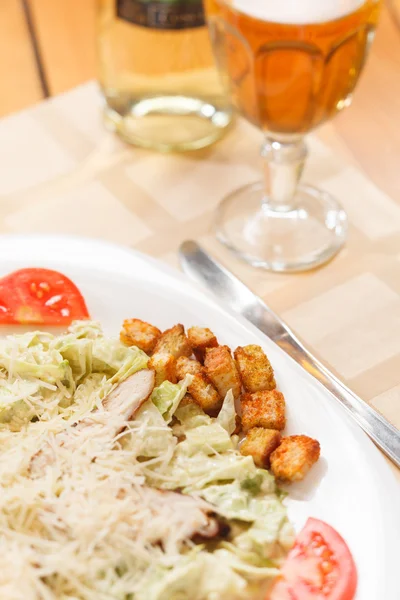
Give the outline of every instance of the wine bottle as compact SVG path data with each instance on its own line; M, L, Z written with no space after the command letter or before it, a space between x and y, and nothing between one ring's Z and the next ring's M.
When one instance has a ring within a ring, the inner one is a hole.
M105 118L107 126L117 132L127 141L140 146L166 151L184 151L205 147L220 138L227 129L232 119L232 111L214 62L201 0L98 0L98 48L100 84L105 101Z

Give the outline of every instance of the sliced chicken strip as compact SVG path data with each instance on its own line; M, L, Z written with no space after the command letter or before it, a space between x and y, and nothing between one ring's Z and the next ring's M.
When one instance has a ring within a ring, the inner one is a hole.
M108 438L112 438L124 429L127 422L131 420L153 391L155 383L155 374L153 370L144 369L132 375L111 391L102 403L104 411L94 411L93 416L100 417L101 421L87 417L69 429L61 432L55 436L58 444L64 447L73 441L80 432L88 434L91 429L94 436L105 432ZM29 471L31 478L37 478L43 476L47 467L55 462L55 453L48 442L30 460ZM108 423L112 424L111 429Z
M143 519L144 534L148 542L153 545L160 544L167 552L179 551L182 545L195 538L210 539L218 536L225 528L216 515L214 507L200 498L173 491L167 491L144 486L137 488L132 488L132 501L139 505L144 512ZM126 489L120 498L127 498Z
M121 417L126 421L132 420L133 417L146 400L150 397L155 385L155 372L150 369L143 369L128 378L117 386L102 402L105 411Z

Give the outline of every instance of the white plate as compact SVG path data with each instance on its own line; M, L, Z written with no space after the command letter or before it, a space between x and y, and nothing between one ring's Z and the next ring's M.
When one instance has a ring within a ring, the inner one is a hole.
M118 334L123 317L138 317L164 328L181 321L184 325L207 325L216 333L220 341L232 347L257 342L266 349L276 372L278 386L285 396L288 404L288 432L308 434L321 442L322 458L305 482L291 488L287 502L290 516L298 530L310 515L327 521L341 533L349 545L357 564L359 576L357 600L399 600L400 489L384 459L362 431L352 423L342 408L334 402L314 380L265 336L244 319L217 304L175 270L148 257L114 245L82 238L46 236L0 236L0 276L20 267L41 266L62 271L77 284L86 298L92 317L101 321L108 333Z

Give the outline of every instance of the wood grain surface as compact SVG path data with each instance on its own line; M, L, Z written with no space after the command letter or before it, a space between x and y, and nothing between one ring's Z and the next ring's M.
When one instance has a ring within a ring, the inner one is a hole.
M20 0L1 0L0 5L0 79L1 83L0 104L0 116L22 109L42 99L42 90L36 66L35 59L23 6Z
M94 77L96 73L95 42L95 0L28 0L31 12L50 95L55 95L61 93Z

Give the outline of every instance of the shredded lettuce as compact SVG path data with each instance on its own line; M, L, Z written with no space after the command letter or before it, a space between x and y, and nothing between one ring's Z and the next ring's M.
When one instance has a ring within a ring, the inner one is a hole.
M126 347L118 340L105 338L98 323L89 321L77 321L71 325L67 333L57 336L39 331L0 338L0 386L3 378L7 380L8 388L0 389L0 422L12 422L16 428L35 417L49 419L57 414L62 413L67 420L76 418L86 410L96 407L112 386L147 366L148 356L137 347ZM21 385L25 391L21 392Z
M218 512L226 518L235 520L250 524L241 534L237 536L233 544L239 549L265 559L273 558L276 554L276 549L279 544L284 548L289 548L293 542L293 531L287 519L286 510L273 491L275 487L272 476L266 473L271 480L271 490L269 494L261 493L255 495L247 490L237 481L228 484L207 486L200 493L204 499L215 506Z
M135 595L135 600L187 600L190 593L190 600L218 599L233 597L237 599L246 597L245 593L248 588L246 579L238 574L234 564L236 559L228 552L217 556L218 552L211 554L204 552L200 552L181 559L174 568L154 569L150 571L140 592ZM241 561L237 560L237 565Z
M90 339L94 339L98 338L103 337L103 331L100 323L95 321L83 320L77 320L72 323L69 328L68 331L72 334L78 339L85 338Z
M254 522L272 513L276 513L278 508L281 504L277 499L274 493L266 494L262 494L255 496L242 487L239 481L235 481L229 484L208 486L201 493L205 500L217 506L219 510L226 518L235 519L248 522ZM268 476L273 480L272 476Z
M176 418L180 422L181 426L180 430L184 433L194 428L206 425L210 425L212 423L212 419L196 404L190 404L178 408L175 414Z
M279 545L280 531L287 524L286 511L282 506L277 507L269 513L266 518L255 520L247 531L239 535L235 540L235 544L240 548L247 551L255 552L266 558L274 558Z
M168 568L150 570L149 575L147 576L141 589L135 596L135 600L187 600L188 589L193 590L194 595L193 600L200 598L198 591L201 579L201 571L199 562L196 560L182 561L183 564L176 565L174 568L166 569Z
M177 384L173 384L169 381L165 381L159 386L155 388L152 394L151 399L167 423L171 421L181 401L185 395L192 380L192 376L188 375L183 380Z
M28 348L23 358L15 358L0 347L0 367L4 368L8 373L12 373L23 378L36 378L41 380L45 383L54 384L59 381L67 383L71 383L71 375L69 362L60 356L54 356L54 362L40 362L44 353L41 347L35 353L35 349Z
M160 412L150 398L141 408L135 418L135 423L134 434L127 443L127 447L138 457L152 458L154 457L171 458L178 440L173 435L172 429L168 425Z
M220 412L217 418L217 422L227 431L229 435L233 434L236 428L236 413L234 397L232 391L233 390L229 390L225 398Z
M89 339L78 339L73 334L66 336L60 340L58 350L62 356L69 364L71 368L75 381L78 382L92 373L92 365L93 359L92 352L93 342Z
M99 337L93 340L93 345L92 349L93 357L93 363L92 368L93 372L109 373L115 382L127 377L139 370L147 367L148 358L145 353L135 346L131 347L124 346L119 340Z
M206 425L201 425L186 431L186 439L180 443L180 452L189 456L192 456L202 452L207 455L213 455L231 450L233 450L233 446L231 437L217 422Z
M35 415L35 411L29 399L39 392L40 384L38 383L21 380L16 380L11 383L5 381L1 381L0 390L0 423L9 423L17 416L22 419L27 419Z

